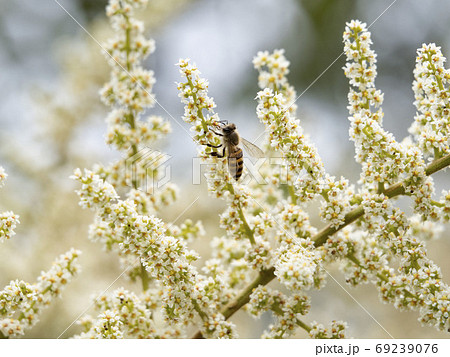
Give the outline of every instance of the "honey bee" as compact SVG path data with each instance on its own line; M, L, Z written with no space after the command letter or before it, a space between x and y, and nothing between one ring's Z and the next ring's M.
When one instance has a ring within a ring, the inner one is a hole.
M222 144L216 145L207 144L208 147L217 148L223 148L222 153L216 152L212 152L211 155L220 158L225 157L225 152L227 152L227 162L230 175L231 175L237 182L242 175L244 163L243 160L243 152L239 145L241 143L250 155L257 158L262 158L265 156L263 151L258 147L245 139L239 135L236 129L236 125L232 123L228 123L227 121L221 121L221 134L211 129L210 130L215 134L222 137Z

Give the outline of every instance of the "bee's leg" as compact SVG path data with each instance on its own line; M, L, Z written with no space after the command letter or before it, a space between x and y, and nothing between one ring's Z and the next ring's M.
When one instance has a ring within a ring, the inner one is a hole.
M224 146L222 153L222 154L217 153L219 152L214 152L210 153L210 155L216 157L221 158L225 157L225 148Z
M222 146L224 145L222 144L218 145L206 144L205 145L212 148L217 148L223 147L223 148L222 154L220 154L217 152L211 152L210 155L215 157L222 158L225 156L225 147Z
M210 131L219 136L223 137L224 135L221 133L215 132L214 130L210 129Z

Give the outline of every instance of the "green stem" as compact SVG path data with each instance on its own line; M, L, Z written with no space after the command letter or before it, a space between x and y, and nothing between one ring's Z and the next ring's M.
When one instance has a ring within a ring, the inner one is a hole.
M248 224L245 217L241 207L239 204L238 210L239 216L242 222L243 222L243 226L246 234L250 241L251 245L255 245L256 243L254 236L254 232L253 231Z
M131 64L129 60L129 56L131 51L130 42L131 41L130 37L130 33L131 29L130 26L130 22L128 16L124 15L127 24L126 29L125 52L126 50L126 65L127 71L131 71ZM140 276L142 282L142 286L144 291L148 290L150 281L150 278L145 268L141 261L140 266L140 272L139 276ZM125 121L130 125L131 129L134 129L136 125L136 119L131 108L127 108L131 111L125 116ZM132 143L132 157L137 154L138 150L137 144ZM139 183L135 178L132 182L133 189L138 189Z
M142 282L142 286L144 291L147 291L149 287L149 284L151 280L149 277L148 273L142 263L141 261L140 266L141 268L140 275Z
M443 203L433 200L431 200L431 204L437 207L441 207L439 208L445 207L445 203Z
M261 285L266 285L275 278L275 268L271 267L270 269L260 271L258 276L237 298L227 305L222 313L227 320L230 317L244 305L248 303L250 299L250 296L254 289Z
M322 245L326 242L329 237L346 226L350 224L359 218L364 214L364 210L362 206L359 206L346 214L344 218L344 222L341 226L337 227L333 226L330 224L317 233L312 239L316 247L318 247Z
M249 239L251 244L254 245L256 242L254 237L254 233L253 231L248 224L243 211L240 202L238 205L238 213L246 234ZM234 193L234 188L232 184L228 183L227 185L227 189L234 197L235 191Z
M310 332L312 328L307 324L298 319L297 320L297 325L302 328L309 333Z
M125 15L124 15L127 24L126 31L126 40L125 44L126 56L126 66L128 71L132 70L131 69L131 64L129 60L129 55L131 50L130 45L130 27L129 18ZM147 271L141 261L140 266L140 274L139 274L142 283L142 287L144 291L148 290L150 281L151 280L149 276ZM136 126L136 118L131 108L129 108L129 113L125 116L125 120L130 126L133 130ZM131 158L138 153L138 147L134 142L131 147L132 149L132 153ZM137 180L133 178L132 185L135 190L137 190L139 184Z
M432 175L432 174L445 168L450 165L450 156L448 153L447 155L440 158L434 161L427 166L426 171L425 171L427 176Z
M203 108L204 107L199 106L197 113L198 118L200 118L203 130L205 133L209 130L205 119L202 112ZM199 102L198 101L197 95L195 94L194 89L195 89L193 84L190 78L188 77L186 77L190 88L191 88L193 101L195 103Z
M312 328L307 324L300 320L301 319L296 318L296 324L300 327L302 328L309 333L310 332ZM273 306L269 309L278 315L282 317L283 313L282 309L278 306Z
M207 314L204 312L203 311L196 300L192 299L191 298L191 302L193 303L194 308L197 312L202 320L203 321L207 320L208 318Z
M297 204L297 195L295 194L295 190L293 185L288 185L288 189L289 197L290 197L293 204Z
M125 52L126 50L126 61L127 71L130 71L131 67L131 63L129 61L129 57L131 49L130 44L130 30L131 32L130 26L129 17L124 15L127 24L126 29Z
M433 62L431 53L428 53L428 61L430 65L434 76L435 76L437 84L438 84L439 90L444 91L444 86L442 82L441 76L438 73L437 75L437 71L436 67Z

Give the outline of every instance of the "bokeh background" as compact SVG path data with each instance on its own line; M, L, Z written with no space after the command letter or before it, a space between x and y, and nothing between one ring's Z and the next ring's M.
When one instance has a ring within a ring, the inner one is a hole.
M157 81L154 90L157 99L170 115L158 105L150 111L168 118L174 131L157 148L169 154L172 181L180 186L180 200L161 215L168 220L173 220L200 195L198 200L181 218L202 219L207 234L199 249L214 235L223 233L218 227L218 215L224 208L224 202L207 197L205 185L192 185L192 160L196 155L196 147L184 130L189 128L181 119L183 107L179 100L175 82L181 80L175 63L181 58L191 58L210 82L210 95L214 97L220 117L236 123L242 135L250 140L258 139L263 130L256 117L257 74L250 63L257 51L284 48L291 63L290 82L301 96L297 102L299 116L306 131L317 146L328 172L357 181L360 167L353 161L353 145L348 139L347 101L348 83L343 75L342 36L346 21L358 19L372 25L370 29L378 59L377 87L385 92L385 127L400 140L405 136L414 116L412 84L416 50L423 42L434 42L443 47L444 54L450 55L450 3L437 0L359 1L307 0L150 0L148 9L139 15L146 25L148 35L156 40L156 51L145 64L154 71ZM109 69L99 47L63 10L55 0L0 0L0 163L9 175L6 185L0 192L0 211L11 210L20 215L21 223L14 238L0 246L0 289L14 278L33 282L42 270L49 269L53 260L71 247L81 249L82 274L63 291L63 297L42 314L40 321L25 337L34 338L69 337L81 331L72 322L91 305L91 298L106 289L122 271L115 257L87 240L88 225L92 220L92 213L80 209L74 191L76 185L68 178L75 167L91 167L97 162L108 163L119 155L104 144L106 107L99 100L98 91L109 76ZM384 328L396 338L447 338L448 334L420 326L415 312L400 313L389 305L380 304L375 287L367 285L345 291L330 279L326 289L312 293L312 311L304 320L328 323L335 318L349 322L349 336L360 338L389 338ZM104 13L106 0L59 0L60 4L99 42L112 35ZM449 237L447 226L440 239L428 242L429 256L440 265L446 281L450 282ZM239 312L231 319L238 324L240 337L257 338L272 320L269 314L256 321ZM434 176L438 192L450 186L449 176L441 172ZM110 289L122 286L138 291L141 287L121 278ZM343 278L337 269L330 269L333 276L343 285ZM379 323L375 322L354 300L358 301ZM407 209L408 200L402 199L398 202ZM300 330L296 337L303 338L307 335Z

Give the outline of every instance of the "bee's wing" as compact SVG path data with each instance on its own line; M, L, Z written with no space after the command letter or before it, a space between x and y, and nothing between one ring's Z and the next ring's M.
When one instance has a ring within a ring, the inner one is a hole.
M264 152L257 146L256 145L241 137L241 141L243 145L244 148L250 156L257 158L264 158L265 156Z

